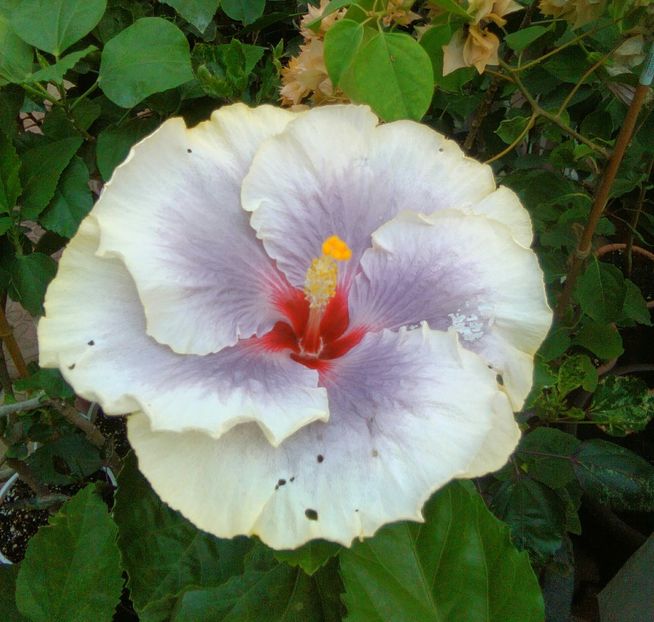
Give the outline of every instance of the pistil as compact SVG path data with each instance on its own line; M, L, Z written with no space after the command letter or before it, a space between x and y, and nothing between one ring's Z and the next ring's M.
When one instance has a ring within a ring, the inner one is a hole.
M338 267L337 262L349 260L352 254L351 250L345 242L336 235L332 235L323 242L321 256L314 259L306 273L304 290L305 296L309 303L309 315L303 336L299 345L304 356L318 357L323 346L320 330L322 319L327 305L336 293L338 278Z

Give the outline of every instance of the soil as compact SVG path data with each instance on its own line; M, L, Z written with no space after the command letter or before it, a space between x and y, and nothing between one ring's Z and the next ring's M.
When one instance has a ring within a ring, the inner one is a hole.
M24 506L36 497L34 492L22 481L18 478L0 504L0 550L6 558L15 563L20 562L24 557L29 540L38 530L42 526L47 525L50 512L44 509L38 509ZM113 497L113 485L104 471L98 471L82 482L61 486L49 486L51 493L72 496L90 482L102 482L102 495L104 500L111 504Z

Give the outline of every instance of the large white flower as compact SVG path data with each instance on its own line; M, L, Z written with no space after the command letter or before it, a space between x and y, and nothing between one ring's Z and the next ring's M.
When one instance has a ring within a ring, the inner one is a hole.
M134 148L64 252L57 275L46 294L46 317L39 323L40 360L43 367L58 367L80 396L99 402L108 414L130 413L127 430L141 469L162 499L203 529L222 537L253 533L275 548L291 548L317 536L348 545L356 537L372 535L384 523L404 519L421 520L421 506L433 491L455 477L477 476L501 467L520 436L511 411L520 408L531 386L534 355L552 319L544 294L542 274L531 246L531 220L512 191L495 185L490 168L464 157L457 145L426 127L406 120L382 125L366 106L332 106L297 114L267 106L251 109L238 104L216 111L208 121L188 130L181 119L171 119Z

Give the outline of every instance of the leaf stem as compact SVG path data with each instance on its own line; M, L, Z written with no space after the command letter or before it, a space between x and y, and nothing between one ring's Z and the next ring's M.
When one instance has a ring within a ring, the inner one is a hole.
M573 289L582 266L591 251L592 239L609 197L610 191L627 148L630 142L636 122L652 80L651 76L646 75L650 67L654 66L654 44L650 49L640 81L635 91L634 96L616 141L613 153L606 168L595 197L589 218L587 222L577 247L573 255L564 286L555 311L556 317L560 319L563 315L571 299Z

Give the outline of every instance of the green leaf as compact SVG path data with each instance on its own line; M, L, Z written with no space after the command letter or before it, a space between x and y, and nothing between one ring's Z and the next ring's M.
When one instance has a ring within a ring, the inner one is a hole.
M17 578L16 591L16 602L20 612L34 622L86 622L90 620L110 622L121 593L123 582L121 575L120 555L116 543L117 530L104 503L95 492L93 485L89 485L69 500L31 540Z
M218 98L231 98L242 97L246 91L251 78L254 68L261 58L265 50L263 47L244 44L233 38L229 44L213 45L197 44L193 51L193 62L197 67L196 73L202 88L208 95Z
M574 339L574 344L585 348L600 358L608 360L620 356L624 351L620 334L611 324L597 322L589 318L584 318L582 321L580 331Z
M96 155L97 165L102 177L106 182L110 179L116 166L125 160L131 147L136 143L156 129L158 122L153 117L143 119L133 119L119 126L112 126L105 129L98 135Z
M119 476L114 513L114 517L119 527L118 543L121 550L124 566L129 575L129 586L131 598L142 620L168 620L178 594L189 587L212 587L222 584L232 576L240 574L244 571L243 557L253 544L246 537L229 540L218 539L198 529L180 515L163 504L137 469L135 456L129 455Z
M204 31L212 20L220 4L220 0L161 0L166 4L172 6L180 16L195 26L200 32Z
M46 229L54 232L64 237L71 238L76 232L82 219L90 212L93 204L93 199L89 186L89 172L83 160L75 156L61 176L57 189L51 202L41 215L38 222Z
M435 495L424 508L425 524L403 522L382 528L377 535L341 551L341 572L346 590L343 600L348 610L348 622L398 622L468 620L479 622L542 622L544 615L540 590L526 554L517 552L511 543L507 527L490 514L479 496L461 483L453 483Z
M574 466L576 475L585 492L600 502L618 510L628 510L649 512L654 511L654 466L636 454L618 445L603 440L595 439L583 443L575 455Z
M584 273L579 277L575 293L582 310L593 319L599 322L609 323L619 319L624 304L626 293L626 288L623 275L619 269L612 265L598 261L596 257L591 257Z
M120 106L130 108L152 94L176 87L193 79L190 58L189 44L184 34L172 23L162 18L148 17L140 19L107 42L102 54L98 83L107 97Z
M42 127L43 132L48 139L53 140L78 136L81 136L81 130L87 130L98 118L102 111L101 106L95 101L83 100L78 102L72 110L68 113L60 107L52 110L46 115Z
M326 590L321 590L320 573L314 577L307 576L302 570L291 568L283 563L264 569L247 568L243 575L233 577L221 586L204 590L192 589L183 594L172 618L173 622L240 622L244 621L269 622L335 622L342 619L338 614L338 589L336 564L329 568L329 573L337 582L331 581ZM336 602L323 601L325 596Z
M520 52L527 48L532 43L551 29L538 25L527 27L506 35L504 39L508 46L515 51Z
M557 387L559 392L562 397L567 395L572 391L580 387L589 392L593 392L597 386L598 380L598 376L597 371L589 357L585 355L572 355L565 359L559 369L558 374Z
M16 580L18 573L20 569L20 565L16 564L11 565L0 563L0 608L5 622L28 622L27 618L21 615L16 606L15 598Z
M516 116L509 119L502 120L495 132L505 143L510 144L514 142L526 129L530 122L530 117L520 116Z
M68 484L81 480L99 470L103 464L98 448L90 444L83 434L70 432L38 447L36 451L28 456L26 461L40 482L49 485L57 485Z
M106 0L21 0L11 14L11 24L16 34L28 43L42 50L58 56L69 47L90 32L99 22L106 8Z
M571 456L582 443L575 437L554 428L540 427L523 436L517 450L522 469L526 472L529 477L538 481L553 489L562 488L575 479Z
M6 213L10 213L13 209L21 193L21 185L19 175L21 164L20 160L13 146L12 142L4 133L0 131L0 212Z
M459 92L462 86L474 78L476 73L473 67L463 67L443 77L443 65L444 57L443 46L447 44L451 40L453 32L451 24L442 24L428 28L419 41L420 45L425 49L431 59L435 85L439 88L451 92Z
M41 253L36 252L28 255L15 256L10 268L10 287L9 292L11 297L22 305L33 316L43 315L43 301L48 284L55 274L57 269L57 264L52 258Z
M442 8L447 12L464 18L468 21L472 21L473 17L467 13L465 9L454 0L431 0L431 3L436 5Z
M362 23L347 19L341 19L328 29L324 41L324 58L326 67L333 84L338 86L343 74L351 65L354 58L362 43L364 34L364 27Z
M42 390L51 398L67 399L74 396L74 392L65 380L58 369L39 369L27 378L22 378L16 381L14 387L19 391L29 391Z
M54 141L42 142L23 153L22 158L21 179L23 188L21 216L26 219L35 219L48 204L54 195L59 178L83 142L82 137L69 137Z
M0 15L0 86L7 83L20 83L32 70L34 52L31 46L27 45L24 41L15 34L7 20Z
M341 546L335 543L322 540L313 540L294 550L282 550L274 552L276 559L295 567L299 566L307 575L312 575L340 551Z
M341 9L349 6L353 4L356 0L331 0L331 1L324 10L321 15L307 24L308 29L317 30L319 26L323 19L335 12Z
M351 66L352 78L341 82L342 89L355 101L369 104L377 114L386 121L406 118L420 120L428 109L432 99L434 86L431 62L425 50L410 36L404 33L376 32L358 49Z
M528 549L542 562L548 560L561 546L566 536L566 503L554 490L534 479L527 477L521 477L515 480L506 481L501 483L493 498L492 506L497 516L510 525L514 543L521 549Z
M221 7L227 16L234 20L247 24L253 23L257 19L262 16L265 8L265 0L222 0Z
M569 334L569 329L565 327L560 327L553 325L545 340L542 344L538 352L542 359L547 362L562 356L571 345L571 340Z
M649 393L647 384L639 378L626 376L609 376L602 381L594 395L588 413L588 418L597 424L607 433L616 436L624 436L631 433L644 430L654 415L654 396Z
M0 131L9 137L16 136L18 129L18 116L25 98L23 89L15 85L11 85L0 88Z
M650 311L639 287L629 279L625 279L626 292L622 311L623 315L627 318L648 326L652 326Z
M93 45L89 45L85 49L67 54L54 64L44 68L26 77L24 83L49 82L62 83L65 74L70 70L83 58L92 52L96 51L97 47Z

